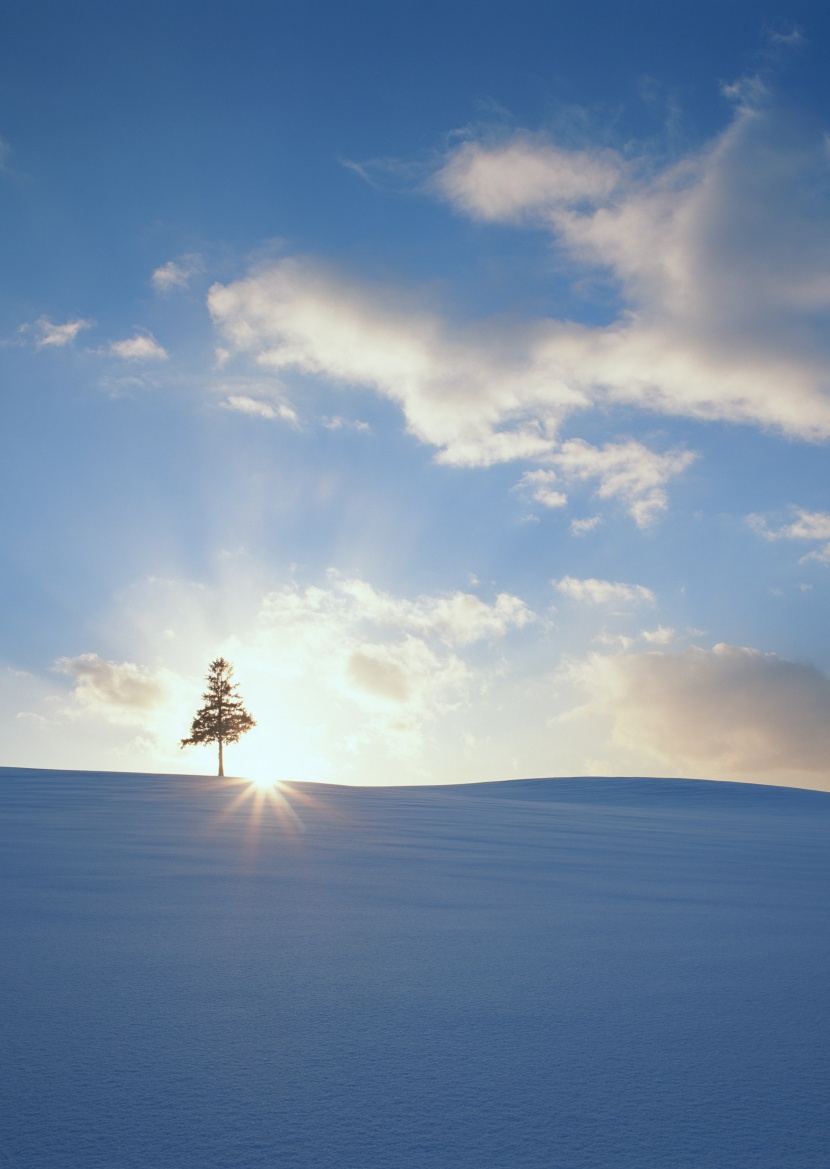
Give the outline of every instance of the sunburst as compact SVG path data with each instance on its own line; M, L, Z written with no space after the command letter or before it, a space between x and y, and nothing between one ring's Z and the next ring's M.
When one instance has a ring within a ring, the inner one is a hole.
M215 785L221 789L228 789L231 799L212 821L211 830L216 831L224 825L241 817L247 817L245 836L248 853L255 852L261 837L266 833L275 833L295 843L307 831L300 811L304 808L320 811L324 806L320 799L285 782L261 775L254 777L231 777L219 780Z

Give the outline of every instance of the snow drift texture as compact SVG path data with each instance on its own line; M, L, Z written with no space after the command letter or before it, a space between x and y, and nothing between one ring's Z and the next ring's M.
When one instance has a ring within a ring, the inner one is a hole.
M590 1169L744 1169L816 1169L830 1146L828 1110L830 795L789 789L661 780L551 780L452 788L362 790L297 784L292 803L302 825L266 806L257 827L251 799L225 814L243 789L200 778L15 771L0 772L2 808L2 1164L23 1169Z

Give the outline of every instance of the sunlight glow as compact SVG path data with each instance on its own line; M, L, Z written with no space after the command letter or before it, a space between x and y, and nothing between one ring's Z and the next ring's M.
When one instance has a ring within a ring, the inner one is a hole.
M224 809L214 819L211 829L212 833L232 824L239 826L241 819L248 818L243 827L247 852L252 856L256 853L261 836L276 833L286 841L296 843L306 830L299 809L304 805L319 811L325 808L321 800L284 782L273 779L263 772L255 779L251 777L231 777L215 781L220 788L227 788L230 798Z
M250 781L255 787L267 791L280 787L280 782L274 776L264 772L252 774L248 777Z

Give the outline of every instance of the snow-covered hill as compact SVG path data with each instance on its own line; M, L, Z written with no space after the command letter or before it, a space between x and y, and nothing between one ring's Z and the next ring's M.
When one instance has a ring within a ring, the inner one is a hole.
M793 789L679 780L562 779L453 787L362 789L297 783L279 799L210 778L26 771L0 768L2 1058L0 1164L18 1169L727 1169L818 1169L830 1148L830 795Z

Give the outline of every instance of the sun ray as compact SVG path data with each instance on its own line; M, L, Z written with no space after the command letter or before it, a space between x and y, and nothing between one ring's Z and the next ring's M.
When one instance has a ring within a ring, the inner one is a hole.
M206 833L211 836L233 822L241 825L240 817L244 818L243 836L245 853L250 861L258 854L261 841L266 834L276 834L296 848L307 829L301 812L327 813L330 818L343 819L327 802L305 790L300 790L288 782L259 776L231 777L211 780L213 790L227 790L230 797L221 809L212 817Z

